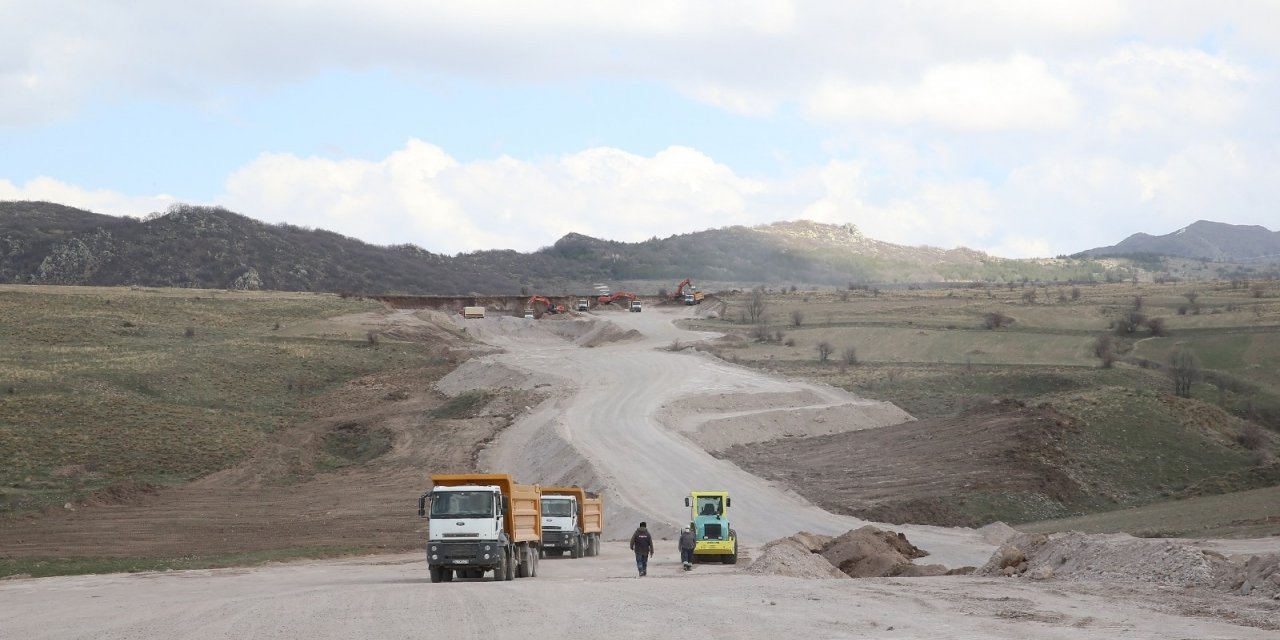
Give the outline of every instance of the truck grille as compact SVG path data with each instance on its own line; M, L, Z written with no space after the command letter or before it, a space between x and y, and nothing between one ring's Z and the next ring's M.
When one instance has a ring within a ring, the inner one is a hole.
M474 559L480 557L480 550L479 544L467 543L461 544L445 544L440 546L440 554L445 560L457 558L462 559Z
M704 538L709 539L722 539L722 526L719 524L706 524L704 527Z

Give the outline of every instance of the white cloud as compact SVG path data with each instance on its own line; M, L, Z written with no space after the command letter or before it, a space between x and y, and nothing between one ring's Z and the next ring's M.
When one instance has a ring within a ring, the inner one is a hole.
M1212 55L1196 49L1155 48L1143 45L1130 45L1096 60L1070 66L1072 76L1092 85L1101 94L1098 107L1111 133L1117 135L1139 132L1185 132L1190 126L1193 130L1230 126L1247 103L1246 89L1257 81L1256 74L1247 67L1219 55Z
M151 196L131 196L108 190L89 190L48 177L39 177L19 185L7 180L0 179L0 200L26 200L51 202L109 215L130 215L139 217L152 212L162 212L177 201L173 196L163 194Z
M494 248L530 250L549 244L570 231L609 239L635 241L702 228L756 222L746 217L750 197L764 190L761 184L735 176L731 170L693 149L672 146L648 158L609 148L595 148L540 162L527 162L507 157L461 164L435 146L414 139L382 161L333 160L278 154L264 155L231 175L222 204L250 216L329 229L380 244L408 242L445 253Z
M921 122L946 128L968 130L1000 130L1055 129L1067 126L1075 120L1077 105L1069 85L1050 72L1044 61L1018 53L1005 61L952 63L940 64L926 71L917 83L904 86L885 84L860 84L837 78L829 79L817 86L807 99L805 108L816 117L835 122L867 120L901 125Z

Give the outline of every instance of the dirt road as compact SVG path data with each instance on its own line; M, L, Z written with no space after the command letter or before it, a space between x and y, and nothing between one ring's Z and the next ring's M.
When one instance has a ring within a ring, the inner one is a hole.
M779 438L796 422L806 423L815 409L843 408L839 429L869 428L910 421L910 416L889 404L857 398L842 390L802 381L776 378L693 351L672 352L669 348L675 341L689 342L715 337L681 330L672 325L673 317L691 311L654 309L644 313L598 312L609 321L642 336L586 349L553 335L538 336L527 331L528 322L518 318L494 318L483 326L480 337L506 351L471 361L441 383L467 388L493 367L522 372L566 389L565 394L549 402L513 428L505 431L481 460L485 468L513 470L519 477L542 483L578 482L605 491L609 508L607 537L625 538L642 519L660 536L673 534L689 516L682 499L692 489L729 491L733 500L732 523L744 541L760 543L802 531L836 535L866 523L849 517L829 514L790 492L712 456L689 437L703 423L715 422L720 430L760 430L762 425L743 418L753 413L795 412L791 420L775 422ZM930 561L952 566L981 565L995 549L968 530L909 526L907 536L931 553ZM704 409L706 397L727 397L723 412L704 411L695 416L682 416L681 405L696 402ZM770 401L744 412L734 398L764 395ZM658 415L678 416L679 425L663 424ZM579 469L577 476L560 477L569 468ZM717 420L728 412L735 416L733 421ZM741 437L755 439L754 432Z
M544 560L537 578L505 583L465 581L431 585L420 554L311 562L243 569L0 581L0 638L294 638L407 637L503 638L548 635L583 636L582 619L570 612L584 609L596 636L631 637L696 633L699 637L762 639L803 635L810 638L894 637L1061 638L1270 638L1276 631L1254 628L1277 613L1271 602L1167 587L963 577L851 580L821 580L750 574L746 566L699 565L690 575L679 570L673 543L666 541L647 578L636 579L630 554L621 542L606 543L600 558ZM681 497L692 488L730 490L733 522L753 552L756 544L800 530L838 534L862 522L824 512L792 494L707 453L698 443L758 440L769 434L883 426L910 418L892 406L861 400L837 389L771 377L695 353L669 351L671 343L701 338L671 326L672 317L690 311L653 309L640 314L601 312L610 323L492 318L466 328L506 352L474 359L440 381L443 391L501 385L537 390L549 396L499 437L482 455L482 467L511 471L524 481L579 483L604 490L610 504L607 535L620 539L641 519L668 533L688 518ZM953 566L982 564L994 549L971 530L904 526L912 542L932 553L928 560Z
M448 637L457 639L555 637L667 638L695 633L699 638L753 640L803 636L812 640L854 638L1196 638L1273 639L1276 632L1245 627L1210 617L1221 604L1176 590L1136 589L960 577L902 579L818 580L749 575L731 566L700 565L689 575L680 570L673 551L665 548L645 578L636 578L630 554L622 543L606 543L599 558L543 560L538 577L503 583L466 580L430 585L419 554L386 556L239 569L18 580L0 583L0 637L33 640L45 638L106 640L148 638L224 639L228 638L323 639Z

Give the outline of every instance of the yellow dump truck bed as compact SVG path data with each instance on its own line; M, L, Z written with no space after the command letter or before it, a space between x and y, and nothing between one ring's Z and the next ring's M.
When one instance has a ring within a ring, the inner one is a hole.
M507 534L513 542L540 542L542 537L541 504L541 488L537 485L526 485L515 483L509 474L432 474L431 479L433 486L498 486L502 494L508 497L510 507L505 514L504 523Z

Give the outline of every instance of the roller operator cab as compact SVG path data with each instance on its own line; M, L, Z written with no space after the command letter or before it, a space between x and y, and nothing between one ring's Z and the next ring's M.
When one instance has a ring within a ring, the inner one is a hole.
M495 581L534 576L542 532L540 517L540 490L538 485L517 485L506 474L432 475L433 487L419 499L419 516L428 518L427 560L432 582L447 582L456 577L479 578L491 570Z
M695 533L696 543L694 551L694 560L698 562L708 562L719 561L725 564L737 564L738 551L736 531L731 527L728 512L731 505L731 500L727 492L713 492L693 491L685 500L685 505L691 509L691 525Z

